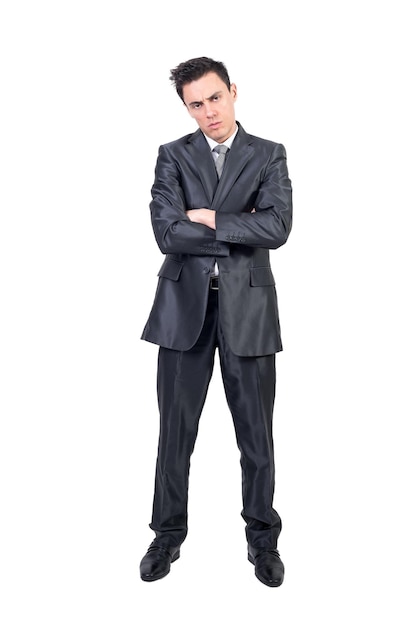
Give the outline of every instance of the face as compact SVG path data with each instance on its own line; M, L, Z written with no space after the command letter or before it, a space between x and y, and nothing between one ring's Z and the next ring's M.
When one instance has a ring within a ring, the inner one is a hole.
M224 82L220 79L216 73L210 72L199 79L184 86L183 91L183 99L186 106L191 117L195 119L200 129L208 136L219 143L226 141L233 133L236 127L234 106L237 96L236 84L231 84L230 91Z

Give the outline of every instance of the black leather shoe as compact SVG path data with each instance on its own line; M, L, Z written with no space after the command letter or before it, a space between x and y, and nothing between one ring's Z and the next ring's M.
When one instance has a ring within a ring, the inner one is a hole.
M161 579L170 572L171 563L177 560L180 555L180 546L174 548L170 547L165 548L160 546L151 544L146 554L141 561L140 566L140 575L142 580L147 581L153 581Z
M248 552L248 559L255 567L255 575L262 583L270 587L277 587L282 584L284 577L284 566L277 549L261 550L251 550L251 547Z

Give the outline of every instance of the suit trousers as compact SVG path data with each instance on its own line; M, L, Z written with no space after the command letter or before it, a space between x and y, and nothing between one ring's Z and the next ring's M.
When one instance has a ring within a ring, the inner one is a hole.
M202 331L196 344L189 351L178 351L160 347L158 359L157 388L160 417L160 427L151 528L156 533L155 544L166 547L179 546L187 536L188 508L188 493L190 462L198 431L199 420L202 412L213 370L216 349L218 349L222 378L228 405L233 419L242 470L242 490L243 508L241 515L245 519L247 543L256 549L268 549L276 547L281 528L281 519L273 507L275 475L272 425L276 378L275 363L275 354L257 357L241 357L233 354L224 338L218 317L218 291L210 290L206 317ZM214 522L222 529L222 511Z

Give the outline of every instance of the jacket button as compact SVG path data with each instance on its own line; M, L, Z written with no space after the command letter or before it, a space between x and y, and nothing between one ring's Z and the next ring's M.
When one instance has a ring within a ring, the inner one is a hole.
M209 273L210 272L210 268L208 268L207 266L203 268L205 269L203 270L205 274Z

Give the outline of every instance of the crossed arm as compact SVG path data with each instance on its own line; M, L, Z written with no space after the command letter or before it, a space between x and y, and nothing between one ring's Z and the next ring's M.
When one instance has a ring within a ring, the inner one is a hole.
M177 164L170 154L170 150L163 146L160 150L156 171L156 179L152 190L153 198L151 205L152 224L158 245L163 253L185 253L195 255L228 256L230 252L230 243L243 244L252 247L275 249L284 244L291 229L292 214L291 185L287 171L284 149L277 145L271 153L269 162L264 168L262 180L258 187L252 190L255 208L250 211L231 210L217 212L212 209L187 207L186 193L182 186L182 182ZM245 204L238 191L235 195L235 202ZM254 179L248 178L249 196Z
M204 225L216 231L216 212L212 210L204 208L199 209L187 210L186 214L191 221L195 223L199 223ZM254 213L256 210L254 207L250 213Z

